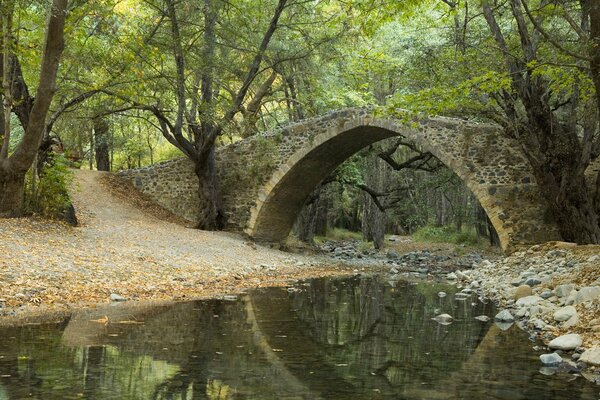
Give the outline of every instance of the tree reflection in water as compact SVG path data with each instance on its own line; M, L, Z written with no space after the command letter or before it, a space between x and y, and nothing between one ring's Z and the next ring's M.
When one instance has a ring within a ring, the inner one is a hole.
M278 288L256 291L235 302L213 300L176 304L168 307L108 308L76 315L63 324L4 329L0 333L0 400L25 398L46 399L447 399L520 399L545 398L598 399L598 387L584 381L570 382L561 377L547 377L538 373L539 363L523 333L514 328L504 333L492 325L473 320L475 315L494 313L490 304L455 301L452 286L419 282L397 282L392 285L379 278L356 277L342 280L323 279L311 281L292 291ZM449 313L456 319L450 326L441 325L430 319L439 313ZM103 313L108 314L109 324L100 323ZM449 294L443 298L436 296L441 289Z

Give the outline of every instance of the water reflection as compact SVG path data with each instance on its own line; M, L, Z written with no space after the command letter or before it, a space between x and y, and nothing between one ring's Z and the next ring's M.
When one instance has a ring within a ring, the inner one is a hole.
M420 282L398 282L393 286L380 279L363 278L338 280L315 280L300 286L296 290L272 289L257 291L235 302L211 301L184 303L164 307L106 308L80 313L63 324L4 329L0 333L0 399L320 399L533 399L544 398L599 399L600 387L574 376L550 377L538 373L540 365L524 334L515 328L503 332L492 324L476 321L474 316L494 313L489 304L471 304L471 299L457 301L450 286ZM430 319L440 313L448 313L456 319L451 325L441 325ZM440 290L449 294L441 299L437 294Z

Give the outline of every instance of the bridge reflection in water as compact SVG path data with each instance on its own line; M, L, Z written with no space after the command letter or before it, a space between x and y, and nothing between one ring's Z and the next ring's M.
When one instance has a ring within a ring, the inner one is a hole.
M580 378L570 382L567 377L545 376L538 372L540 365L524 333L516 329L503 332L491 324L473 320L476 315L493 313L492 305L453 300L453 287L420 282L397 282L392 285L381 279L362 278L339 280L314 280L292 291L279 288L256 291L235 302L210 300L155 307L140 305L131 308L107 307L77 314L63 324L1 329L0 336L0 399L64 399L77 398L100 399L491 399L597 399L600 388ZM439 312L447 312L457 319L450 325L440 325L430 319ZM450 294L444 298L436 296L440 289Z

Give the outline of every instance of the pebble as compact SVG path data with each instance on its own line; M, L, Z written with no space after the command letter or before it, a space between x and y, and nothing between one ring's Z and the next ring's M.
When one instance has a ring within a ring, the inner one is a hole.
M454 318L448 314L441 314L431 319L443 325L447 325L453 322Z
M111 293L110 296L110 300L114 302L120 302L127 301L128 299L120 295L115 293Z
M515 302L516 306L530 306L538 303L543 300L542 298L536 295L530 295L532 296L527 296L519 299Z
M574 288L574 284L564 284L558 286L554 289L554 293L557 297L561 298L563 297L567 297Z
M532 294L532 287L527 284L523 285L518 286L515 291L514 298L516 300L518 300L524 297L531 296Z
M567 334L558 337L552 340L548 345L551 349L568 350L572 350L582 345L582 337L578 334Z
M543 354L539 356L541 362L546 365L557 365L561 363L563 361L561 356L559 354L555 353L550 353L548 354Z
M482 322L488 322L490 319L490 317L486 315L479 315L481 316L476 316L475 319Z
M510 311L506 310L503 310L496 314L497 315L493 318L497 321L502 322L513 322L514 320L514 318Z
M592 347L592 348L585 350L581 355L578 361L591 365L598 366L600 366L600 347Z
M572 306L566 306L561 308L554 312L553 317L555 321L561 322L569 320L569 319L575 315L577 315L577 310Z
M584 302L596 300L596 299L600 298L600 286L589 286L587 287L582 287L577 293L575 300L575 304L579 304Z

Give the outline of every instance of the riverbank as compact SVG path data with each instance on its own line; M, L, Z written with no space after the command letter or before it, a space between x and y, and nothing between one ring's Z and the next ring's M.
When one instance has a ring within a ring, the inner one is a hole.
M588 367L590 371L600 371L600 245L576 246L569 243L551 242L543 245L537 245L495 261L484 260L469 269L461 270L449 276L450 279L456 279L465 292L476 291L480 296L494 300L502 311L495 317L498 323L505 326L515 323L546 344L550 355L542 360L549 367L565 364L578 368Z
M92 171L76 171L74 184L71 192L80 225L74 228L58 222L34 218L0 219L0 316L0 323L20 323L41 316L66 315L71 309L123 300L167 301L209 297L253 287L274 286L286 281L353 272L353 268L323 261L311 256L296 255L265 247L257 246L238 235L221 232L209 232L188 228L178 223L149 215L127 199L109 191L102 183L104 174Z

